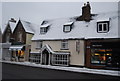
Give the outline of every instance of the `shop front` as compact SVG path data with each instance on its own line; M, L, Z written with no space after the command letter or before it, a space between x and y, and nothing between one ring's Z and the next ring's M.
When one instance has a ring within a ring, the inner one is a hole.
M110 41L106 42L108 41L103 42L101 41L93 41L89 42L90 47L88 48L87 48L86 52L87 50L86 54L87 52L86 57L86 62L90 62L85 64L87 65L85 66L92 68L103 68L107 69L105 68L109 69L107 68L112 69L119 69L120 67L120 42L118 41L114 42Z
M11 56L11 61L24 61L25 51L25 46L23 45L12 45L12 47L11 45L9 49Z

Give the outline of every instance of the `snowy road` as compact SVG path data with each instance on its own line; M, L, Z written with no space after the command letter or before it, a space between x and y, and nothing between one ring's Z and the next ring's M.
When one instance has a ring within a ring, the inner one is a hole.
M3 70L2 75L3 79L117 79L119 78L114 76L100 75L96 74L80 73L72 72L64 71L56 70L41 68L26 66L13 64L3 63L2 66L2 72Z

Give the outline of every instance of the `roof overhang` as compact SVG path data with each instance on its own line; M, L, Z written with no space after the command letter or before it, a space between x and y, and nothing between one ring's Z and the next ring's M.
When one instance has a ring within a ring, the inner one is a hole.
M98 19L97 22L100 22L109 21L109 18L101 18L103 19Z
M72 25L73 24L72 20L71 22L68 22L63 25Z

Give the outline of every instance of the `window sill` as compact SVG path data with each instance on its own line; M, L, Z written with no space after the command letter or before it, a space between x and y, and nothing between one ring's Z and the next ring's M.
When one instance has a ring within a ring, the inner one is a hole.
M59 50L70 50L67 48L62 48Z

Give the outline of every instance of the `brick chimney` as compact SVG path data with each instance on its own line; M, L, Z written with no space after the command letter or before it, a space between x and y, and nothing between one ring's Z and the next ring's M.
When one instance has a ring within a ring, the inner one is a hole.
M90 3L88 1L87 4L85 2L84 5L82 8L82 16L81 16L78 18L76 19L79 21L88 21L88 23L91 19L91 10Z

